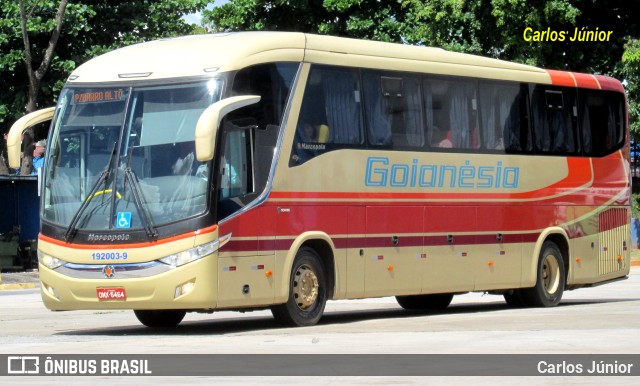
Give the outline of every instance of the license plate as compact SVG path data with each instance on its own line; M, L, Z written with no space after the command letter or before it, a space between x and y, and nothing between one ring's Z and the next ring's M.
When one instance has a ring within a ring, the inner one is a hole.
M99 301L122 301L126 300L126 292L124 288L120 287L112 288L97 288L97 296Z

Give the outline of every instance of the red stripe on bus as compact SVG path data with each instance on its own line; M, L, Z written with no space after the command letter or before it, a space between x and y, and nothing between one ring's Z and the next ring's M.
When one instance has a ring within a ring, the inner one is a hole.
M251 251L255 251L260 250L257 239L249 240L234 240L232 237L223 247L221 250L223 252L230 252Z
M611 230L629 224L629 210L626 208L613 208L602 212L599 216L599 226L598 228L599 232L603 232Z
M601 75L595 75L580 73L551 70L546 70L550 76L553 85L575 87L606 90L624 93L625 91L621 82L614 78Z
M397 245L393 241L393 235L364 237L362 236L355 237L343 236L331 238L336 249L379 248L433 247L440 246L458 246L502 244L533 243L537 241L540 234L535 232L515 234L503 234L500 242L496 234L484 234L480 235L470 234L459 234L450 236L446 234L439 235L407 236L397 235ZM246 240L232 240L223 247L222 252L254 252L259 250L256 243L249 242ZM276 251L286 251L290 249L293 244L294 238L287 239L277 239L274 245ZM268 250L259 249L263 251Z
M625 93L624 88L620 81L614 78L609 77L600 75L594 75L595 79L599 82L601 89L606 90L612 91L616 91L621 93Z
M136 248L145 248L168 243L180 240L214 232L217 228L217 224L213 226L187 233L149 242L137 243L127 243L105 244L75 244L52 238L39 233L39 240L63 247L74 249L90 249L95 250L100 249L129 248L127 249Z
M568 72L552 70L546 70L550 76L553 85L564 86L575 87L576 83L574 77Z
M578 87L583 88L596 89L600 89L600 85L593 75L589 74L577 73L571 72L576 81Z

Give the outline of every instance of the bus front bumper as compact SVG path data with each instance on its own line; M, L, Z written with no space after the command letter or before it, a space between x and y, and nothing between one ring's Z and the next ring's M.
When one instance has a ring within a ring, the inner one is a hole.
M216 253L177 268L154 271L149 269L150 276L136 275L133 271L128 274L119 272L121 267L117 265L87 266L93 268L82 271L77 266L75 271L87 274L70 274L69 269L50 269L41 264L39 265L41 286L41 296L46 307L51 310L124 309L163 309L208 310L216 308L217 292Z

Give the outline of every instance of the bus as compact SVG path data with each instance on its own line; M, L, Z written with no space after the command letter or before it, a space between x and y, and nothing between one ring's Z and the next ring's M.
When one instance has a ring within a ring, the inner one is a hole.
M395 296L401 308L416 310L446 309L454 295L475 291L502 295L510 306L549 307L559 304L564 291L625 279L630 271L630 157L627 106L622 83L609 77L550 70L439 49L300 33L242 32L163 39L122 48L92 59L72 71L54 109L40 115L52 118L43 184L38 252L42 299L49 310L130 309L146 327L177 326L188 312L270 309L277 321L294 326L312 326L321 319L327 300ZM10 163L17 163L20 135L27 125L15 125L9 134Z

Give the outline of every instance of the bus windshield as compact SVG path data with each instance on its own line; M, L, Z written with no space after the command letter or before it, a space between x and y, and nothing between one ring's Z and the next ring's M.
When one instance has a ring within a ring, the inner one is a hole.
M78 229L96 230L115 229L124 230L147 229L198 215L206 211L209 164L195 160L195 126L200 115L208 106L220 99L222 79L213 79L203 82L166 86L97 88L67 88L62 91L52 125L52 133L45 176L43 220L69 228L66 236Z

